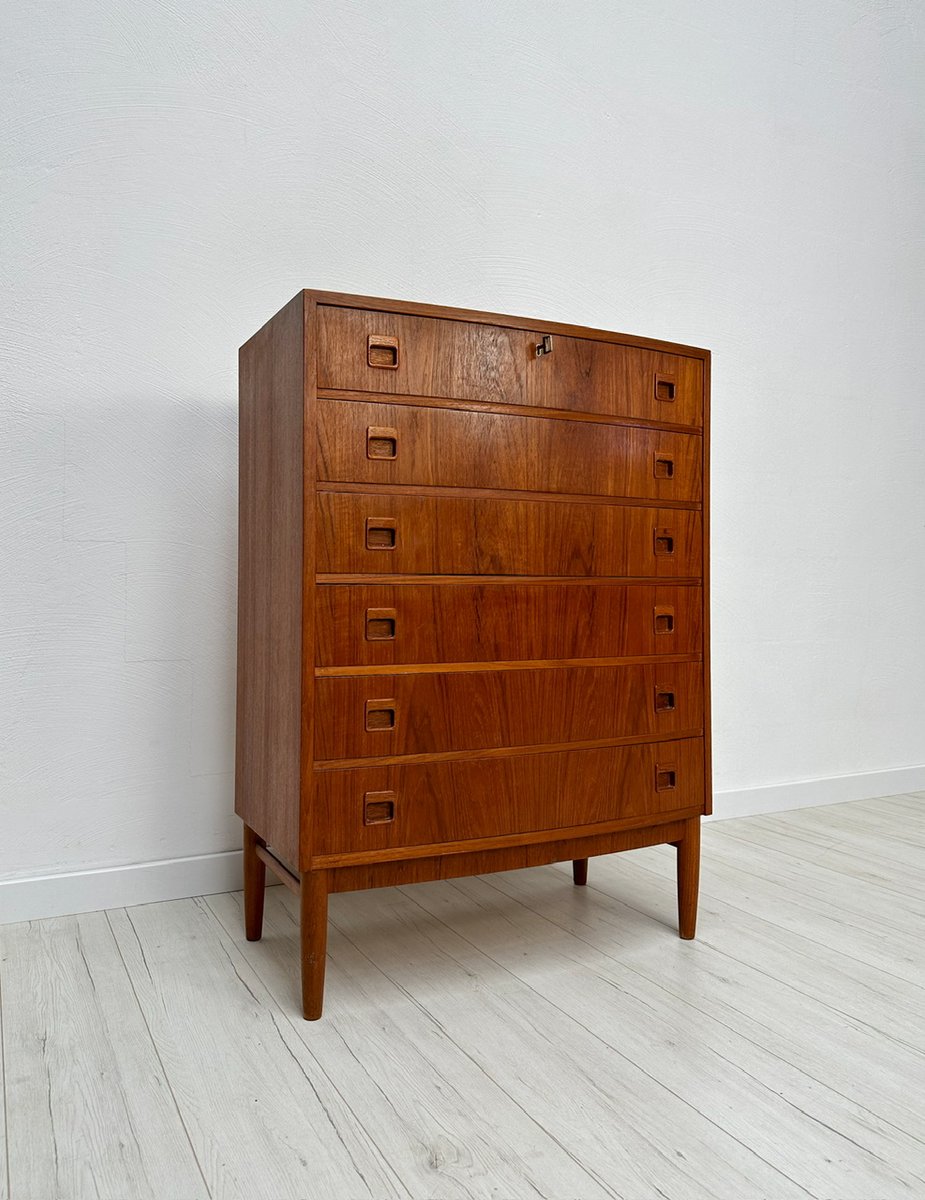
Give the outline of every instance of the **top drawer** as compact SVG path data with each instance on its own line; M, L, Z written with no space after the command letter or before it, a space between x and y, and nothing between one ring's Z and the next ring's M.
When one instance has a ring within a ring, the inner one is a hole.
M550 352L537 357L536 348L544 336L542 329L536 331L451 320L355 309L320 306L318 312L318 388L481 401L636 418L699 427L703 411L703 365L700 359L596 340L552 335Z

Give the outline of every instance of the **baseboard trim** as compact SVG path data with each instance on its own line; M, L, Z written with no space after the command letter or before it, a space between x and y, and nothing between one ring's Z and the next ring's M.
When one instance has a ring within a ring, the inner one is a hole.
M856 801L925 790L925 764L886 770L790 782L753 788L714 793L714 814L706 820L720 820Z
M240 850L222 853L123 865L115 867L0 881L0 925L38 919L170 900L236 890L242 887L242 855Z
M221 853L0 881L0 925L5 924L238 890L242 885L242 858L240 850ZM714 797L714 815L706 820L719 820L834 804L925 790L925 765L800 781L747 789L719 792Z

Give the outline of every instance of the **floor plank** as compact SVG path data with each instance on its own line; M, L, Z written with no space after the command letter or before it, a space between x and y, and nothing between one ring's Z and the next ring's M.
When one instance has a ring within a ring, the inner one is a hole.
M723 1128L815 1194L830 1192L844 1198L901 1195L925 1188L925 1181L919 1175L925 1144L914 1135L890 1125L849 1094L843 1094L752 1037L754 1030L714 1014L709 973L698 970L705 951L699 945L649 937L647 946L628 953L612 945L602 951L537 913L537 884L531 881L526 902L510 903L504 890L506 874L489 879L456 881L454 889L416 889L413 897L506 969L533 985L551 1000L577 1016L605 1042L616 1038L620 1048L693 1108L721 1121ZM617 1031L608 1016L608 989L617 989L624 1002ZM784 1031L799 1015L799 997L792 997L789 1006L777 1011ZM904 1083L911 1089L925 1067L925 1058L907 1065ZM671 1054L669 1048L684 1045L684 1055ZM917 1128L914 1113L905 1112L909 1124ZM562 910L561 900L549 902Z
M899 929L890 929L865 916L860 916L843 906L844 893L831 892L827 898L820 894L813 899L780 886L770 865L764 875L743 870L737 849L723 846L729 839L708 826L705 832L708 851L704 853L701 881L701 895L733 898L735 906L754 916L768 915L773 922L795 935L806 937L856 959L899 981L915 985L922 993L921 1002L925 1004L925 963L919 950L919 939ZM673 856L652 852L658 848L633 852L637 860L658 870L664 876L672 876L674 871Z
M8 1140L7 1125L7 1103L6 1066L5 1039L3 1017L3 984L2 949L0 949L0 1200L9 1200L9 1165L7 1151Z
M284 902L289 893L274 887L267 894L264 937L258 944L244 941L241 894L213 896L209 903L279 1004L292 1017L294 1028L322 1069L358 1102L357 1116L392 1163L404 1186L416 1197L523 1196L550 1195L595 1198L614 1194L592 1179L566 1148L509 1095L504 1085L493 1080L404 989L391 980L336 927L329 934L325 1019L315 1024L301 1021L297 1006L298 915ZM343 906L338 895L330 900L332 915Z
M902 882L905 872L899 874L891 886L885 885L882 867L864 877L838 870L836 864L816 860L812 872L806 869L807 858L792 842L786 851L772 844L773 837L764 837L760 828L725 829L722 822L709 830L716 850L725 851L724 858L734 863L736 869L760 878L771 878L787 895L800 898L801 903L807 902L812 911L827 911L831 904L886 940L886 947L892 951L895 937L907 941L910 934L921 929L925 919L925 901L903 889ZM904 898L903 904L897 904L897 887ZM723 845L726 838L731 844Z
M729 836L750 844L776 850L804 864L814 864L836 872L849 880L872 885L884 893L905 898L910 897L919 902L925 901L925 873L909 865L878 857L873 848L859 839L849 840L826 833L815 832L790 824L775 823L771 818L753 817L747 821L723 822L710 826L710 837L714 834Z
M593 860L587 888L573 888L568 864L443 883L332 896L326 1015L320 1023L303 1023L298 1006L298 944L294 899L282 888L269 889L263 942L244 941L240 893L0 928L0 1072L9 1136L0 1138L0 1200L136 1199L305 1200L520 1200L527 1197L635 1200L880 1200L925 1195L925 1139L920 1100L925 1069L925 792L706 825L699 937L690 944L677 939L673 851L663 846Z
M699 1025L701 1015L721 1022L782 1061L854 1103L866 1106L874 1127L881 1120L905 1134L911 1173L919 1171L925 1146L917 1086L923 1067L923 1055L801 990L799 970L786 980L767 974L761 949L755 955L757 966L747 962L754 941L746 924L744 928L725 917L721 950L710 943L708 931L690 947L677 944L669 929L654 939L651 919L615 897L621 891L619 883L606 891L600 877L609 863L598 859L589 889L576 889L564 904L558 870L542 881L532 872L508 872L486 877L485 883L651 982L675 998L679 1010L692 1009L684 1018ZM637 900L639 887L626 886L625 891Z
M714 1122L701 1117L643 1069L515 977L496 970L486 959L397 888L386 894L360 893L344 895L332 921L378 966L412 996L478 1062L487 1076L497 1080L563 1142L596 1177L632 1200L658 1196L710 1197L755 1194L784 1198L809 1194ZM418 885L417 891L439 885Z
M143 1010L156 1041L210 1190L215 1200L245 1200L344 1196L355 1197L404 1195L390 1167L376 1151L365 1130L278 1011L267 990L238 952L204 902L185 900L115 912L113 926Z
M747 963L768 979L785 980L804 995L829 1005L841 1015L874 1030L878 1037L910 1049L925 1050L925 1006L921 987L885 973L850 952L851 947L833 948L809 922L799 932L779 920L774 903L755 911L741 906L736 890L705 888L701 889L697 942ZM676 928L676 905L673 894L674 852L662 847L594 861L595 872L589 875L589 887L606 893L672 933ZM718 858L712 835L705 830L705 861Z
M37 1200L41 1197L151 1198L208 1196L207 1190L104 913L0 927L9 1164L11 1196Z

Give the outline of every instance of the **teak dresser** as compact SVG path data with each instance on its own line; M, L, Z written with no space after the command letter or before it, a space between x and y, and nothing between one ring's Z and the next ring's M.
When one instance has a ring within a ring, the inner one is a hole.
M707 633L707 423L710 358L704 350L613 333L486 313L304 290L242 347L240 355L240 523L236 810L244 820L245 933L261 936L266 866L300 896L303 1010L309 1020L322 1014L328 893L488 872L571 859L576 884L586 883L588 857L665 842L677 845L680 936L694 937L698 884L700 819L711 807Z

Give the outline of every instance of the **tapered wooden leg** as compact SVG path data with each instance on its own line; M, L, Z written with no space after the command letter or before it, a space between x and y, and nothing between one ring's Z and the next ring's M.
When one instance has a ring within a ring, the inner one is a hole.
M683 839L676 843L677 851L677 871L679 934L682 939L691 939L695 938L699 887L701 821L698 816L687 821Z
M578 859L572 861L573 873L573 883L578 886L583 886L587 884L588 866L588 858Z
M315 871L301 873L300 906L302 998L304 1019L317 1021L322 1015L327 935L328 871Z
M260 940L262 933L266 877L266 865L257 857L256 850L258 845L263 846L263 842L250 827L244 824L243 857L245 933L248 941Z

